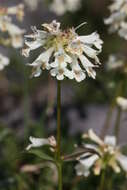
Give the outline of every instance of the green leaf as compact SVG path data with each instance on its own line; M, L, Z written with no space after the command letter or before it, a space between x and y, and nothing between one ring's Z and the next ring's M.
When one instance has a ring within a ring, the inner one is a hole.
M43 152L39 150L31 150L27 153L31 153L35 155L44 160L50 161L54 162L54 159L50 156Z

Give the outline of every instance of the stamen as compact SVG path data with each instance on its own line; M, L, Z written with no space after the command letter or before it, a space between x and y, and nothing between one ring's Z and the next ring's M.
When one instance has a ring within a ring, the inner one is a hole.
M82 23L75 28L75 31L80 28L86 24L88 23L84 22Z

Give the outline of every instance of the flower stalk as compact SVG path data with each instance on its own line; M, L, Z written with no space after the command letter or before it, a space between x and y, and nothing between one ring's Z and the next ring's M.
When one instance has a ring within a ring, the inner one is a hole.
M123 86L123 81L120 81L116 89L116 91L111 103L110 106L109 110L108 110L105 123L101 133L101 137L104 138L110 126L110 124L113 114L113 112L116 106L116 98L122 94L123 94L123 88L124 84ZM117 121L118 119L118 124L116 120L115 126L115 130L114 128L115 134L120 132L116 132L116 131L119 127L120 122L118 118L116 118ZM120 117L118 116L122 114L120 113L119 115L119 109L118 111L118 115L116 116ZM118 133L117 136L118 138Z
M114 131L117 141L118 142L119 142L119 138L120 128L120 124L122 111L121 108L118 108L116 119Z
M61 153L61 81L58 80L57 83L57 148L56 157L57 161L58 177L58 189L61 190L62 190L62 168Z
M104 187L105 183L104 185L105 179L105 170L103 170L101 176L99 189L97 190L104 190Z

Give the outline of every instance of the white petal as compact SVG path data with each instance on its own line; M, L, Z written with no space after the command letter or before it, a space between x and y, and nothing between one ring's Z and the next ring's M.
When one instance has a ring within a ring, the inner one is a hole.
M49 60L52 54L54 49L53 48L49 48L49 49L38 56L37 59L30 65L33 66L40 65L41 67L42 63L44 63L48 65Z
M67 69L64 70L64 75L70 79L73 79L74 78L73 73L73 72Z
M97 155L93 155L87 158L82 159L84 160L80 159L79 162L83 165L88 169L92 167L96 161L97 159L98 161L99 156Z
M80 55L79 58L82 64L85 69L88 67L94 67L94 66L84 55Z
M90 139L100 145L103 145L104 143L94 132L91 128L88 132L88 135Z
M76 70L73 71L74 75L73 73L75 79L76 79L77 82L79 82L83 81L86 77L85 73L81 70L77 71L79 70L76 71Z
M111 146L115 147L116 145L116 137L114 136L106 136L104 139L104 143Z
M88 177L90 173L90 171L86 168L85 167L83 164L79 163L75 166L75 167L77 175L79 176L83 176L82 175L86 177Z
M22 51L22 55L26 57L29 57L30 49L28 46L27 48L23 48Z
M42 71L40 68L41 67L36 66L38 67L35 67L33 73L32 71L32 76L37 77L39 77L41 75Z
M56 76L58 72L57 73L57 69L52 69L50 72L51 76L55 77Z
M63 80L64 79L64 75L59 73L57 75L57 80Z
M96 71L92 69L94 68L89 67L87 68L86 69L86 70L88 74L88 76L93 78L94 80L96 77Z
M97 56L97 55L99 52L88 46L84 45L83 48L84 51L86 55L95 60L96 62L94 63L100 64L100 62Z
M28 150L33 147L39 147L45 145L50 145L49 140L47 139L40 138L30 137L29 139L31 143L31 144L27 146L29 147L25 148Z
M25 41L25 44L31 49L29 50L34 50L38 48L43 45L41 41Z
M125 156L121 154L117 157L117 159L122 167L124 171L125 170L127 173L127 156Z
M58 65L58 60L57 62L56 60L49 65L53 68L54 68L58 67L59 63Z
M72 62L72 60L70 56L66 54L65 55L65 62L70 63Z
M94 45L95 45L95 47L99 49L100 50L101 50L103 42L100 38L98 33L95 32L90 35L86 36L79 36L78 39L85 44Z

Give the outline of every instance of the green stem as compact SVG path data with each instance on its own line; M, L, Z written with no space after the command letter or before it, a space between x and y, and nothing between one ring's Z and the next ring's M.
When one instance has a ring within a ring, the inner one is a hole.
M123 81L124 80L120 81L117 87L115 94L113 98L109 109L107 115L105 123L101 133L101 136L103 139L106 134L110 126L110 122L113 114L113 111L116 105L116 98L122 94L123 85Z
M58 179L59 177L58 182L58 190L62 190L62 168L61 153L61 82L59 81L57 81L57 148L56 157L57 161L58 175Z
M59 160L61 153L61 148L60 150L61 146L61 82L59 81L57 81L57 159Z
M103 170L101 176L99 188L98 190L104 190L105 186L105 182L104 184L105 180L105 170Z
M112 102L107 113L106 120L103 128L101 133L101 137L104 138L106 133L107 133L108 128L109 130L110 123L112 116L115 105L113 100Z
M107 185L107 189L110 190L114 189L112 187L113 178L113 175L111 175L108 179Z
M58 171L58 190L62 190L62 164L60 162L57 167Z
M118 142L119 142L119 138L120 126L121 117L122 111L119 107L118 110L115 123L114 131L117 141Z

